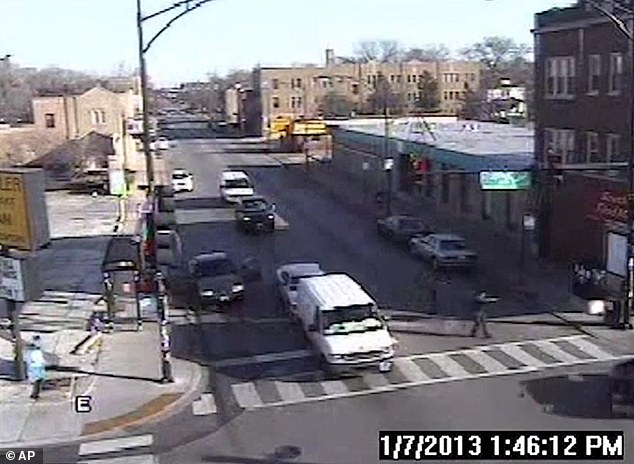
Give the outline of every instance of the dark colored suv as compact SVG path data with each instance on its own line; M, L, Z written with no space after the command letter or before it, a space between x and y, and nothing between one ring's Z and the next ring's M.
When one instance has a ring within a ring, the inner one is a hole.
M256 231L263 230L273 232L275 228L275 204L268 202L263 196L249 196L251 197L242 198L235 210L236 226L243 231Z

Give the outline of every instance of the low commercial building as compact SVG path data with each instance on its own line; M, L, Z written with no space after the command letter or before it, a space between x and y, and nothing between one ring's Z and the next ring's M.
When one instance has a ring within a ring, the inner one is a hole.
M519 233L522 228L524 214L532 211L532 189L514 190L483 190L480 185L480 172L521 172L524 177L529 179L533 163L533 128L459 120L455 118L397 118L390 121L389 138L386 144L384 121L374 119L341 124L331 130L333 137L333 162L335 166L360 181L371 194L384 190L391 184L393 193L402 192L425 201L432 202L448 214L486 223L510 233ZM394 160L390 171L386 172L385 159Z

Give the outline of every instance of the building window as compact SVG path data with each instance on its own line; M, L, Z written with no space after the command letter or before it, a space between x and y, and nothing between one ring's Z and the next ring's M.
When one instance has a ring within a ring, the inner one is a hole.
M407 75L407 82L410 83L412 82L412 77L414 76L410 75Z
M608 134L606 144L606 160L608 163L617 162L626 162L625 156L622 155L620 145L620 141L621 137L617 134Z
M570 97L575 95L575 81L576 77L575 66L575 61L574 57L557 57L547 59L546 64L546 95L552 97Z
M600 80L601 70L601 55L590 55L588 58L588 93L595 95L599 93Z
M620 94L622 82L623 66L623 58L622 54L618 53L612 53L610 56L609 88L608 91L612 94Z
M279 108L280 106L280 102L279 97L275 96L272 99L272 104L273 108Z
M443 94L443 100L448 100L448 92L444 91Z
M469 79L471 82L475 82L476 80L476 74L474 73L470 73L469 75Z
M303 103L302 98L303 97L297 97L297 108L301 108Z
M396 76L396 79L397 83L401 83L402 81L402 74L401 76L400 74Z
M544 133L544 138L545 162L550 158L556 164L585 163L585 158L575 155L575 131L567 129L555 129L547 128Z
M51 113L46 113L45 116L45 124L46 128L55 128L55 114Z
M586 137L586 163L597 163L602 162L600 155L598 134L594 132L587 132Z
M374 76L370 75L367 75L367 79L366 77L367 83L368 85L372 83L372 77Z
M272 81L272 88L275 90L279 89L279 80L276 78L275 77Z
M396 76L394 75L390 75L390 82L393 82L391 83L395 82L395 80Z
M358 84L354 83L353 85L352 83L352 93L353 95L357 95L359 92Z
M104 110L93 109L95 110L91 110L91 120L93 125L104 124L106 123L106 114Z

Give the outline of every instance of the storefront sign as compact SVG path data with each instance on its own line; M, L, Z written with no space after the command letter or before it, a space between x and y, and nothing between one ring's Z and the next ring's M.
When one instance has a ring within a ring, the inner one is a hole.
M627 223L628 215L628 207L627 194L607 190L603 190L596 193L589 199L587 217L604 222L610 221L623 224Z

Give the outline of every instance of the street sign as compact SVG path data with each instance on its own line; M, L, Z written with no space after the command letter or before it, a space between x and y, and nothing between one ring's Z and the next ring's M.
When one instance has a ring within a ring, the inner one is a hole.
M384 169L387 170L391 170L393 167L394 162L393 158L386 158L384 162Z
M362 164L362 170L366 171L369 170L369 166L370 168L369 162L365 161Z
M33 251L50 241L50 236L45 195L45 184L44 173L42 169L10 168L0 170L0 245L7 247Z
M531 173L522 171L482 171L479 176L481 189L484 190L528 190L531 186Z
M534 230L535 228L535 218L533 215L529 214L525 214L523 218L523 223L525 231L526 230Z

